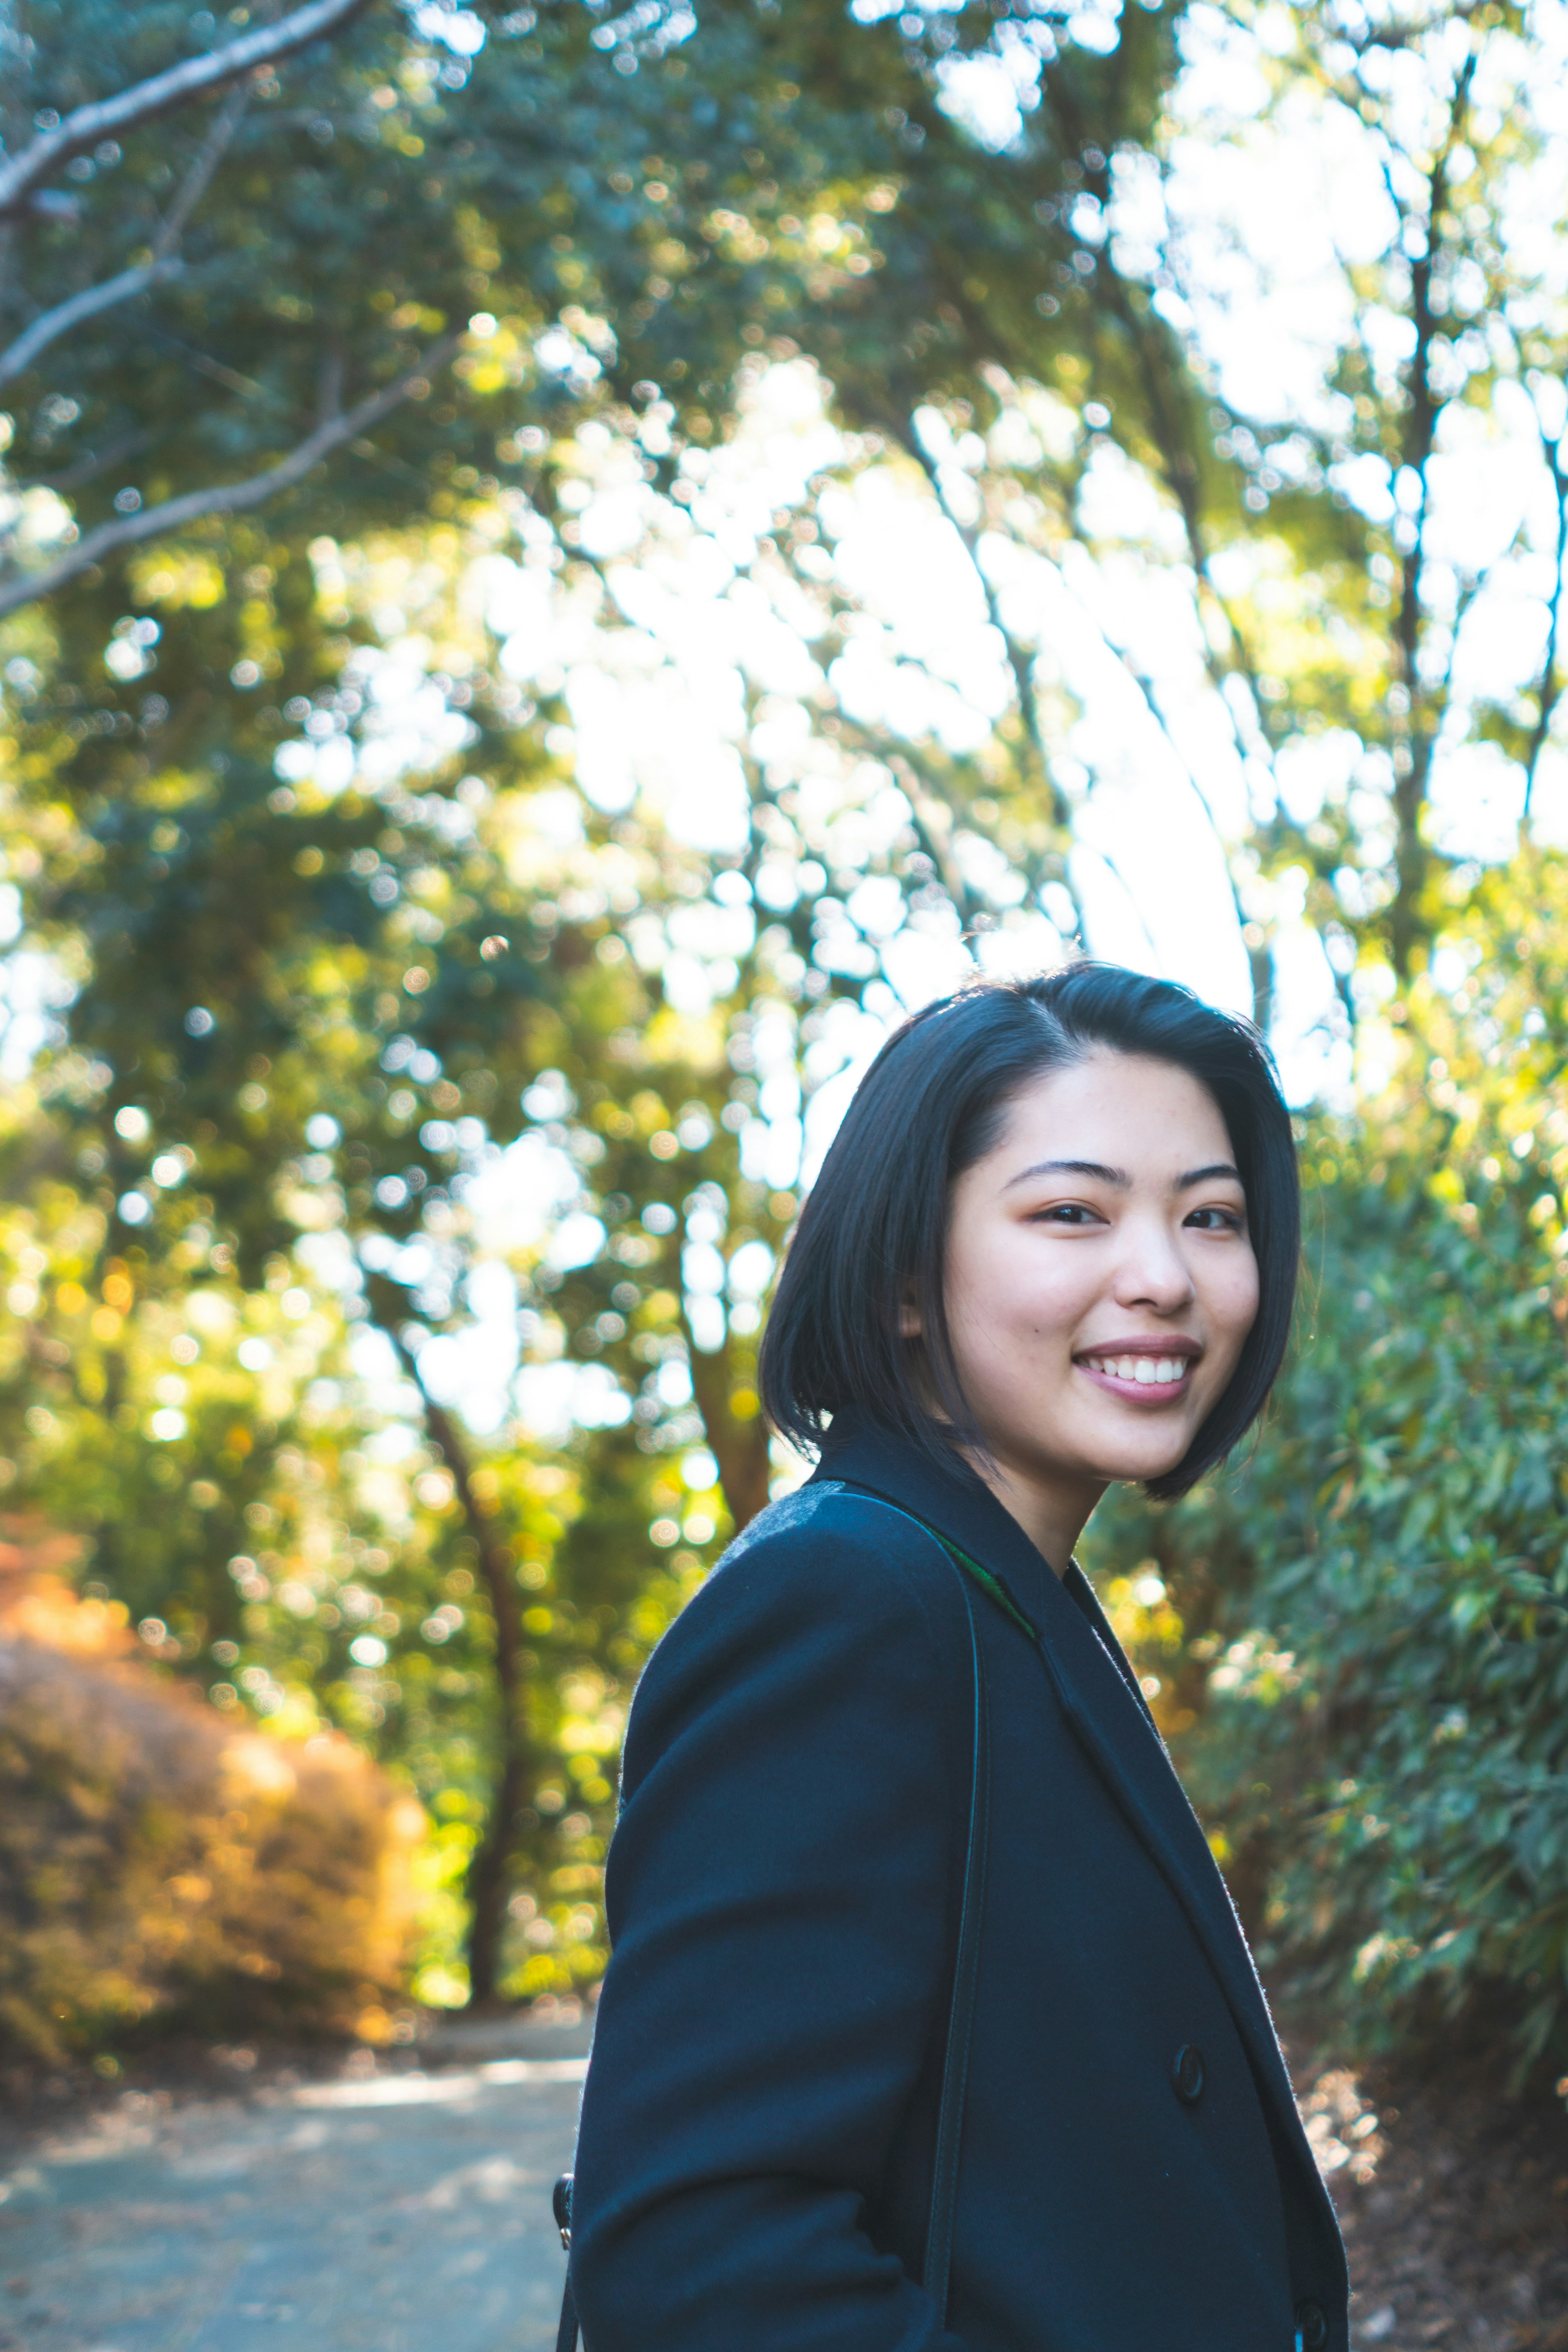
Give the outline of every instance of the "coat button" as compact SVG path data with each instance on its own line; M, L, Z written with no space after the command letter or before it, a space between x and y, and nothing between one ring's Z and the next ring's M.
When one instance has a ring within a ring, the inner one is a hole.
M1173 2066L1173 2080L1177 2095L1185 2105L1194 2105L1201 2099L1205 2086L1205 2072L1202 2052L1197 2046L1190 2043L1182 2045L1176 2053Z
M1314 2301L1305 2300L1297 2305L1295 2315L1298 2346L1300 2352L1321 2352L1329 2339L1329 2327L1326 2316L1321 2305Z

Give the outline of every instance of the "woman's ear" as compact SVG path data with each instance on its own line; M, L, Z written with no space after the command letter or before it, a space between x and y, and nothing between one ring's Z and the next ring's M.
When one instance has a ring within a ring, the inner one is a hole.
M906 1285L899 1310L899 1335L905 1339L923 1338L923 1323L912 1285Z

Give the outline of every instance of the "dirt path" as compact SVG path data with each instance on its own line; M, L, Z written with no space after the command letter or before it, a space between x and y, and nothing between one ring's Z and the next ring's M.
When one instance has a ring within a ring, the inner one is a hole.
M552 2352L563 2262L550 2212L550 2185L569 2158L585 2059L580 2054L483 2056L469 2060L344 2079L260 2086L247 2095L190 2100L130 2092L89 2118L14 2148L0 2186L0 2352Z
M584 2030L511 2022L451 2027L418 2051L302 2081L274 2056L272 2078L228 2092L206 2079L83 2098L62 2082L60 2120L0 2139L0 2352L552 2352L563 2265L548 2191L569 2158L585 2058ZM1352 2352L1568 2352L1568 2121L1561 2097L1505 2098L1493 2067L1454 2061L1441 2073L1301 2069L1303 2116L1344 2222L1352 2266Z

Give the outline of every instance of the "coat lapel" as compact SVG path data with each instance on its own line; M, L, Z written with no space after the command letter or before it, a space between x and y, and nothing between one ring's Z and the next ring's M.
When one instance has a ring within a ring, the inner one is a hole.
M1300 2128L1288 2076L1258 1979L1224 1880L1145 1705L1131 1705L1131 1675L1113 1633L1079 1570L1068 1570L1082 1584L1081 1599L1058 1587L1063 1606L1042 1630L1041 1654L1065 1713L1122 1811L1171 1884L1215 1972L1261 2080L1268 2084L1297 2133ZM1089 1647L1122 1667L1112 1682Z
M1070 1726L1127 1821L1173 1888L1215 1972L1276 2119L1313 2183L1319 2178L1258 1979L1223 1878L1175 1773L1130 1666L1082 1572L1070 1566L1071 1593L987 1487L958 1460L950 1469L908 1438L861 1425L835 1435L817 1475L868 1488L927 1521L998 1577L1039 1631L1038 1654Z

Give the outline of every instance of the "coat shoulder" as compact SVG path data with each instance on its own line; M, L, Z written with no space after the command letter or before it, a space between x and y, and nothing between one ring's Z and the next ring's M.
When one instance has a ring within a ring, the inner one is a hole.
M772 1503L736 1537L676 1625L690 1621L693 1632L711 1618L826 1609L847 1628L921 1620L946 1649L948 1631L963 1618L959 1575L936 1536L911 1517L869 1495L833 1480L818 1479Z
M771 1505L742 1532L655 1646L639 1683L628 1726L624 1788L636 1782L652 1753L695 1719L710 1717L742 1690L752 1707L773 1704L810 1715L809 1692L842 1688L868 1716L882 1705L900 1715L914 1703L945 1712L953 1662L968 1649L968 1622L958 1575L935 1537L898 1511L834 1482L819 1480Z

